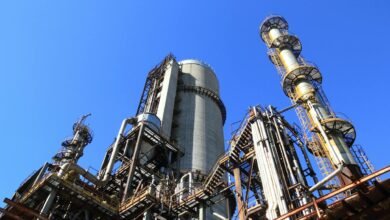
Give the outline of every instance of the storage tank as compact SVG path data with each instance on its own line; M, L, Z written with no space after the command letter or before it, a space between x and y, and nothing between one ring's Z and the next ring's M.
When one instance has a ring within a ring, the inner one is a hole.
M197 60L186 60L179 62L180 67L175 108L174 123L172 133L173 139L182 147L185 154L180 163L180 169L183 173L198 170L205 175L211 170L218 157L224 153L224 147L223 126L226 116L226 112L222 102L219 96L219 84L216 75L209 65Z
M209 65L197 60L184 60L179 63L179 71L171 137L182 148L184 155L180 160L179 169L183 176L191 176L186 183L181 182L181 187L177 190L184 190L183 187L188 189L187 193L193 193L194 187L200 187L205 180L218 159L224 152L224 144L223 127L226 117L226 110L219 96L219 84L216 75ZM199 219L214 219L212 210L227 217L226 208L226 200L219 203L214 205L211 209L204 207L199 210ZM187 196L183 194L183 197Z
M157 133L159 133L161 129L161 123L160 119L154 114L152 113L142 113L137 116L137 124L142 123L146 125L152 130ZM139 159L140 164L144 165L145 164L155 156L155 146L154 146L147 142L143 142L141 147Z

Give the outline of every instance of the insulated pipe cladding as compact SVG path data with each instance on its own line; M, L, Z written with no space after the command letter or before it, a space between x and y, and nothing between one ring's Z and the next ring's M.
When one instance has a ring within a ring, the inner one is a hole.
M361 172L349 148L353 143L356 134L353 126L349 121L336 117L327 102L322 101L327 99L317 90L322 81L322 76L319 70L314 66L306 63L300 55L302 46L298 38L288 33L288 23L283 17L277 16L273 16L265 19L260 28L260 34L262 39L266 44L269 49L271 61L277 66L282 75L282 84L285 94L296 103L300 103L305 110L311 129L329 160L335 169L339 168L340 164L346 164L339 176L341 184L345 185L361 176Z
M102 180L104 182L108 181L109 178L112 171L119 148L119 144L125 131L127 125L136 123L136 118L125 118L122 123L119 131L117 135L109 161Z
M115 163L117 160L117 155L120 149L120 143L123 141L125 134L126 129L128 125L132 125L133 127L138 125L145 124L151 129L155 131L155 132L159 132L161 127L161 122L160 120L155 114L151 113L143 113L133 117L124 119L118 132L117 136L113 145L112 152L108 160L106 168L105 168L103 177L101 181L106 183L109 179ZM154 147L146 144L143 147L142 152L149 152ZM141 159L141 163L143 162Z

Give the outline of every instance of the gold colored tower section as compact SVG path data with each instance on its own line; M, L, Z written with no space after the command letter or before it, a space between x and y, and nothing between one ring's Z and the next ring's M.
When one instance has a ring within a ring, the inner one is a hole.
M285 93L294 103L298 104L300 108L304 109L305 114L299 116L307 118L300 122L307 121L301 125L308 128L313 135L312 142L319 145L320 150L324 153L315 155L327 158L335 171L339 170L338 177L342 186L350 183L355 179L361 177L361 172L349 148L352 146L356 136L355 130L352 124L347 120L337 117L333 112L324 94L321 93L321 89L322 75L316 66L308 63L300 56L302 48L301 43L297 37L288 33L288 23L283 17L277 16L273 16L266 19L262 24L260 28L261 37L268 47L271 60L276 66L280 73L282 78L282 86Z

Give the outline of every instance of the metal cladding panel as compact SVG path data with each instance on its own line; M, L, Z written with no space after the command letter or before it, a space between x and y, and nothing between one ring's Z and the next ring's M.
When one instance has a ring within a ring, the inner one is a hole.
M266 129L262 120L258 119L251 126L253 136L253 140L256 158L257 163L260 177L262 183L264 195L267 200L268 206L266 213L267 219L272 219L277 218L280 214L284 214L288 212L288 210L283 192L282 185L280 184L281 180L275 165L275 159L273 155L268 136Z
M157 112L157 116L161 119L161 133L165 136L169 138L171 131L175 99L176 95L177 86L178 74L179 67L176 61L172 60L166 70L164 75L164 79L162 83L162 87L161 91L160 100Z
M181 66L181 72L185 73L181 77L185 85L196 86L202 87L210 90L214 92L218 95L219 95L219 85L218 80L214 72L211 68L211 67L206 64L196 60L186 60L180 62Z
M175 128L172 131L172 136L183 150L184 154L180 161L180 169L182 173L198 170L204 175L208 175L217 160L224 152L223 122L223 118L220 107L213 98L201 91L205 89L219 96L219 85L215 74L209 66L199 61L193 60L186 60L179 63L181 68L180 70L178 84L177 101L175 105L175 112L179 112L174 115ZM226 202L222 202L213 206L213 210L225 216L226 216ZM213 219L215 218L208 208L205 213L206 219Z
M181 112L175 116L175 121L177 126L173 134L179 144L184 150L185 155L181 160L180 167L181 171L200 170L203 174L207 174L211 169L219 156L224 153L223 125L221 112L218 106L213 99L206 95L195 91L181 90L179 85L178 94L179 101L176 108ZM219 87L217 79L211 68L198 61L188 60L180 63L181 67L180 81L183 83L182 86L189 86L205 88L219 94Z

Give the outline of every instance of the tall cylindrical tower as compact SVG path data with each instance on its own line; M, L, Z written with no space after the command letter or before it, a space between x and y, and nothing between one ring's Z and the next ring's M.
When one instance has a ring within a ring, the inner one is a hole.
M226 110L219 96L219 84L216 75L210 66L200 61L191 59L178 62L174 59L172 55L168 55L159 66L155 68L149 73L137 112L137 115L144 113L154 113L161 121L161 134L168 139L173 141L179 145L182 149L184 156L181 160L179 169L181 173L185 173L189 171L198 171L206 176L219 156L224 153L224 147L223 126L226 116Z
M154 113L161 121L161 127L160 131L161 135L178 145L183 154L178 161L174 165L179 184L176 191L180 192L180 201L188 195L194 193L194 189L202 187L205 181L218 159L224 152L224 146L223 127L226 117L226 110L219 96L219 84L216 75L210 66L200 61L191 59L177 62L172 55L168 55L159 66L155 68L149 73L137 113ZM198 208L199 215L204 215L208 218L212 218L212 214L205 204L201 203ZM224 215L226 211L225 205L222 204L214 205L212 209Z
M178 80L176 100L173 121L174 125L172 130L171 137L184 149L184 156L181 160L179 169L183 172L199 170L202 174L206 175L213 166L219 156L224 153L224 148L223 125L225 120L226 114L225 108L219 96L219 86L218 81L214 72L208 65L196 60L185 60L180 62L179 61L180 69Z
M334 169L343 167L342 173L338 175L342 186L361 176L360 170L349 148L352 146L356 136L354 126L347 120L337 117L332 110L321 88L322 76L317 67L306 62L300 55L302 48L301 44L298 38L288 33L288 23L283 17L277 16L273 16L266 19L262 24L260 28L260 34L262 39L270 49L269 53L271 60L276 66L281 74L282 78L282 86L285 93L294 103L299 104L303 111L299 116L303 127L311 131L313 139L309 141L313 144L312 152L317 146L323 149L324 154L316 156L327 157L332 165Z
M183 175L181 179L181 190L187 188L189 193L195 193L194 188L201 186L211 171L217 160L224 152L224 147L223 126L226 116L226 110L219 96L219 84L216 75L209 65L197 60L185 60L178 63L179 70L173 119L171 137L183 150L184 156L180 159L179 170ZM210 209L205 210L206 204L201 203L198 210L199 219L213 219L213 215ZM213 205L213 210L225 216L226 216L226 203L223 202Z

